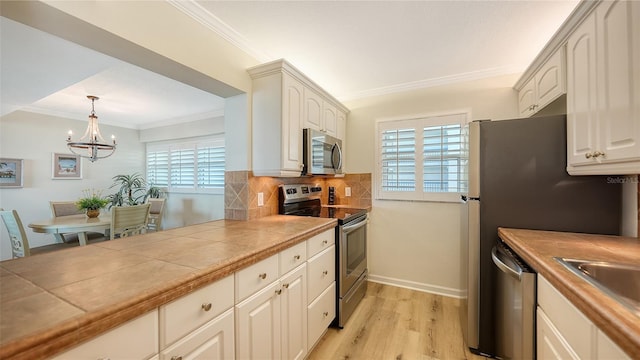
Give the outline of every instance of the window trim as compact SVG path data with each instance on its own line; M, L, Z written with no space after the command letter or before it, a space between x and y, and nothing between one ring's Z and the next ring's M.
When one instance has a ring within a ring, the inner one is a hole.
M417 185L415 191L382 191L382 165L381 132L387 130L413 127L416 131L416 162L415 166L416 178L416 184L423 184L423 165L422 144L424 128L430 126L437 126L459 124L463 127L469 123L471 118L471 112L468 108L463 110L459 110L435 113L409 115L396 117L382 118L377 119L374 127L375 137L375 199L380 200L405 201L441 202L459 202L460 198L461 192L424 192L423 185ZM446 117L452 117L449 119L443 119Z
M225 147L226 152L225 139L224 134L210 135L212 136L196 137L179 140L167 140L147 143L145 151L145 174L148 179L148 153L151 152L166 150L169 152L168 157L169 164L168 183L168 187L161 188L168 193L185 194L224 194L224 182L222 187L212 188L202 188L198 186L198 168L194 167L194 187L171 187L171 173L170 169L171 153L173 151L184 149L193 149L194 153L194 163L197 164L198 150L198 146L203 147L212 145Z

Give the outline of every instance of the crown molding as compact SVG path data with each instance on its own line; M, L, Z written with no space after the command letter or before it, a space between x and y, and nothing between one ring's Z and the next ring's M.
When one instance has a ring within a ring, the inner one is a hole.
M471 81L511 74L521 73L523 69L512 66L505 66L458 74L410 82L367 90L336 96L340 101L345 102L371 97L381 96L408 91L416 90Z
M183 13L192 18L217 34L238 48L261 62L267 62L274 58L257 49L244 37L227 24L193 0L165 0L170 4Z

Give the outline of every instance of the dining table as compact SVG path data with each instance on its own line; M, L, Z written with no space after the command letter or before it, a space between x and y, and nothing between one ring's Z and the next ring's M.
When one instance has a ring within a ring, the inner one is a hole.
M37 233L46 233L53 234L57 242L64 242L62 234L69 233L77 233L80 246L87 245L87 232L104 232L111 227L111 217L107 214L93 218L90 218L84 214L73 215L54 217L47 219L35 221L28 224L28 227Z

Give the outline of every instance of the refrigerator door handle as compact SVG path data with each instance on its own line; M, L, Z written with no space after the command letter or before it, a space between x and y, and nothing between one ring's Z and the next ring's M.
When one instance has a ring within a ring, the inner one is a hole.
M508 265L503 262L499 257L497 248L494 245L491 252L492 259L496 266L503 272L518 280L521 280L522 273L522 269L520 268L515 269Z

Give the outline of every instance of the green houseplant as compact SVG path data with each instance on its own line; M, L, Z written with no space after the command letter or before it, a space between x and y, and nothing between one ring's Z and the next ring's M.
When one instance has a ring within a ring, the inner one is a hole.
M146 202L148 198L160 198L165 194L159 187L153 186L149 186L143 176L139 173L134 173L129 175L117 175L112 178L114 182L110 188L118 188L117 192L109 196L109 207L118 206L129 206L141 204Z
M101 209L108 205L111 201L107 198L101 196L101 191L87 189L83 191L84 197L80 198L76 203L77 208L81 210L86 210L87 216L92 217L97 217L99 214Z

